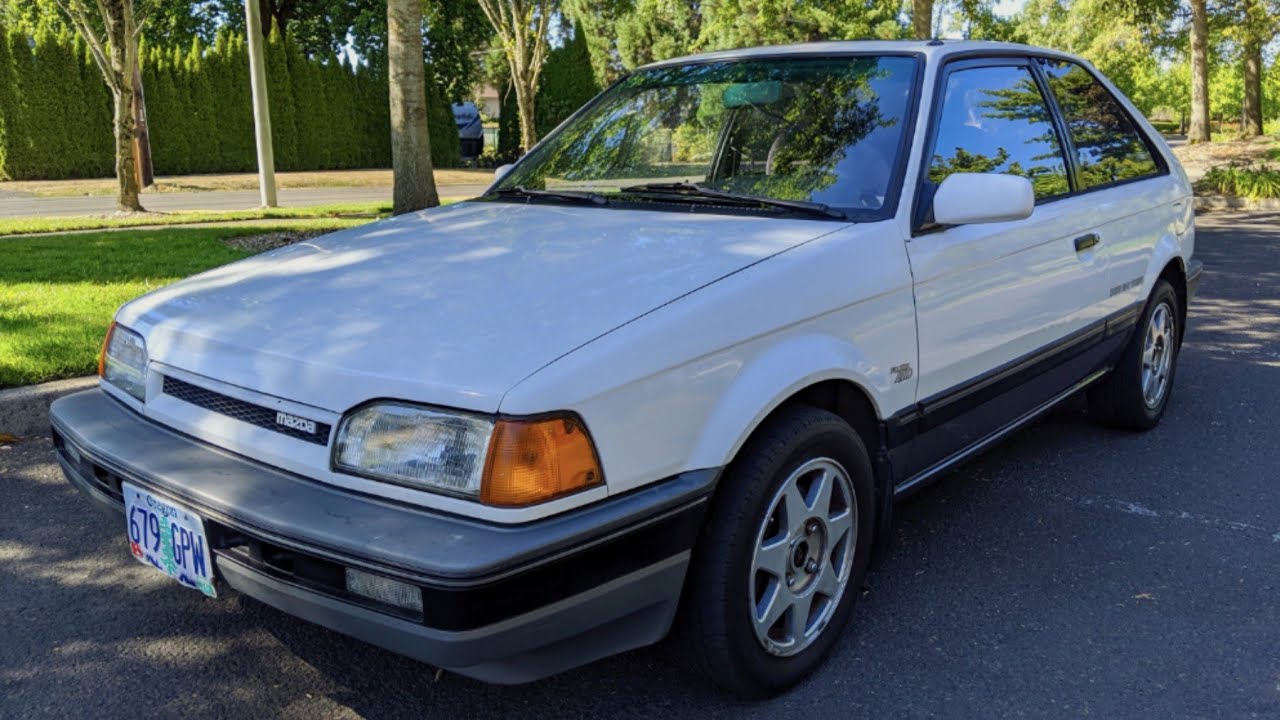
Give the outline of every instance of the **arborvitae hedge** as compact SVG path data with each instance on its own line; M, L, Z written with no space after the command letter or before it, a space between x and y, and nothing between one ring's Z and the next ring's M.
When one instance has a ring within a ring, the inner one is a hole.
M497 156L500 161L506 163L512 162L519 157L521 140L519 110L516 92L509 79L500 90L499 128L497 142Z
M0 177L12 179L46 179L111 176L114 166L111 96L83 43L69 34L42 34L33 40L0 27ZM247 51L244 37L222 33L211 48L196 43L188 48L141 46L140 53L153 161L156 175L253 171L256 163ZM334 57L308 58L291 42L273 33L266 50L267 69L275 159L278 171L390 167L390 132L386 70L357 64L353 66ZM433 162L439 168L459 165L458 135L450 107L437 86L428 78L429 117Z
M570 115L594 97L599 91L593 71L585 34L580 24L575 24L572 38L562 46L551 51L542 72L535 109L536 125L538 138L544 137Z

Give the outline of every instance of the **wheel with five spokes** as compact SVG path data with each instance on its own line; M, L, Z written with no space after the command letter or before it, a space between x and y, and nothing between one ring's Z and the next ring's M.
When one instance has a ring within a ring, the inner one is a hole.
M821 410L798 406L768 421L740 452L721 480L688 576L679 629L688 659L716 684L740 697L766 697L787 689L811 674L830 650L849 617L868 565L874 520L872 469L867 451L857 433L837 415Z

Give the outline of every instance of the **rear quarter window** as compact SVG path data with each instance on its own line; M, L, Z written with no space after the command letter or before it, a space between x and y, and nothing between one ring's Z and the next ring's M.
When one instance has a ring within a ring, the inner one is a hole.
M1080 189L1085 190L1161 174L1162 170L1154 158L1151 149L1118 100L1081 65L1070 61L1039 59L1047 80L1060 109L1077 156Z

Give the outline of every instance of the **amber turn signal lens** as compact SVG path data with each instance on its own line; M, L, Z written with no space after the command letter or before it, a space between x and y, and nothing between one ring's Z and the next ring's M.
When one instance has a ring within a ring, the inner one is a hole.
M112 322L109 327L102 344L98 360L98 368L97 373L99 377L104 377L105 373L106 355L114 331L116 326L116 322Z
M497 506L524 506L538 503L601 484L603 478L592 442L582 424L573 416L559 416L536 420L500 420L496 423L490 445L482 484L481 502Z

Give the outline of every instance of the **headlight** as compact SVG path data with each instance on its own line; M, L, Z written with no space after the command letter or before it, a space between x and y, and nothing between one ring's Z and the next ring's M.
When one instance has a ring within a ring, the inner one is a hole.
M145 401L146 377L148 360L145 342L139 334L120 325L113 323L108 331L99 360L99 376L105 381L122 390L140 401Z
M347 416L339 428L334 458L335 468L358 474L426 489L475 497L479 495L483 470L494 422L485 418L401 405L382 404L365 407Z
M532 419L492 419L484 416L397 404L377 404L361 408L348 415L340 424L334 454L335 470L432 491L458 495L496 506L526 506L602 484L603 477L592 441L576 415L558 414Z

